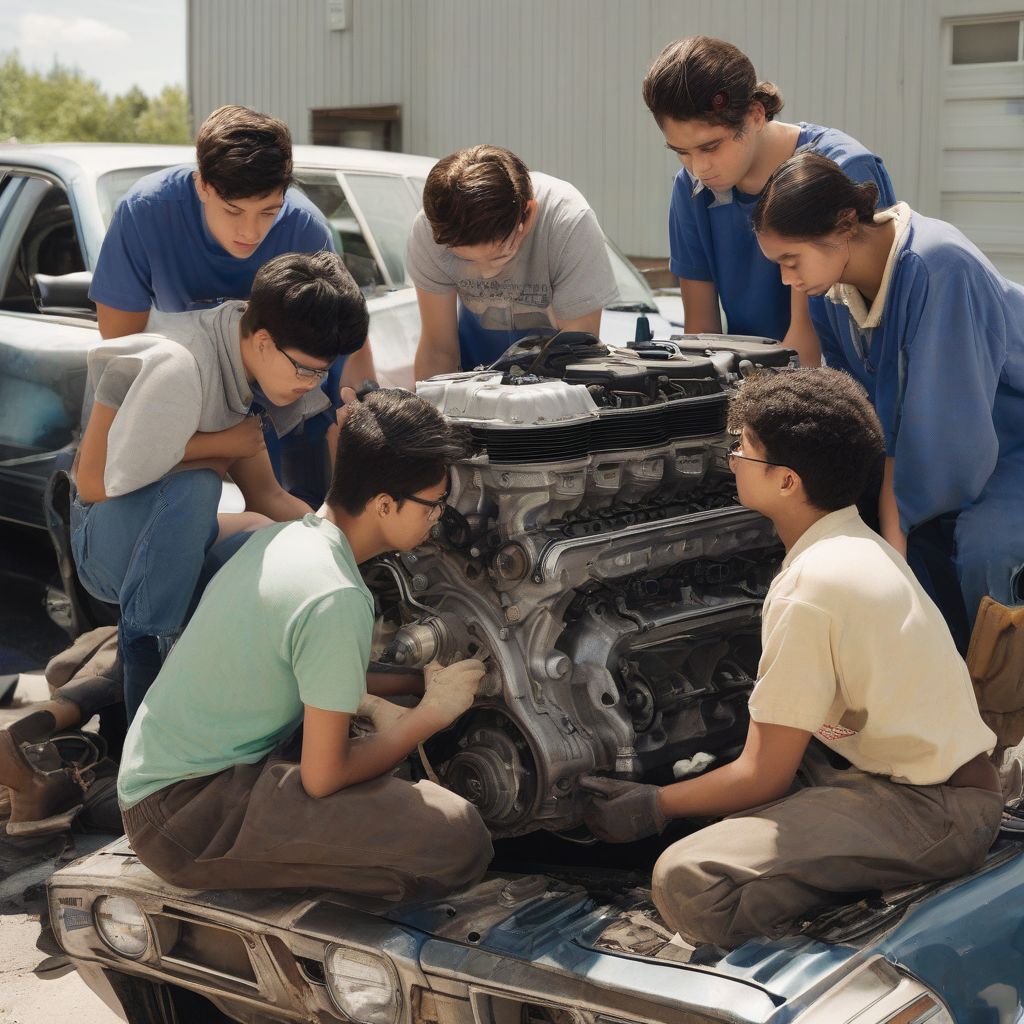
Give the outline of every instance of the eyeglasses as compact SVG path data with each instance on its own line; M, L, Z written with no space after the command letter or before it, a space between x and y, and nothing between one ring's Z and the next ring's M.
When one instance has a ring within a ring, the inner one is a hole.
M428 521L433 522L439 519L447 506L447 502L450 495L450 491L446 491L439 499L432 500L420 498L410 494L403 494L398 496L401 498L429 508Z
M747 456L742 453L742 441L738 439L730 445L728 452L728 460L739 459L772 466L784 466L784 464L767 460L759 459Z
M315 379L321 383L328 375L330 367L322 369L310 367L304 365L298 362L282 349L278 346L278 350L292 364L298 377L304 379Z

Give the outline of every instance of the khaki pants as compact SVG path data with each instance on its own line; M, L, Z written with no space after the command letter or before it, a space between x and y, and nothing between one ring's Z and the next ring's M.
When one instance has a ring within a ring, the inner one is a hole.
M387 775L319 799L310 798L302 787L298 764L271 755L256 764L236 766L212 776L173 784L123 811L125 828L137 856L146 866L171 883L190 889L323 887L395 901L437 898L480 880L493 855L489 834L476 809L464 799L430 782L409 783Z
M869 890L885 890L931 880L954 878L978 868L997 834L1002 810L1001 794L969 787L903 785L851 768L832 768L822 747L813 741L799 771L808 785L777 801L737 814L701 830L667 848L654 866L652 899L667 923L688 941L732 948L754 937L778 938L800 917L838 902L840 894Z

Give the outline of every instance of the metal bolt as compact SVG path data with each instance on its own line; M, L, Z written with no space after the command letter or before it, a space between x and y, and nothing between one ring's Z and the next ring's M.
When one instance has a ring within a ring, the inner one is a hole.
M503 627L498 630L498 638L503 641L507 641L511 635L511 631L507 627Z

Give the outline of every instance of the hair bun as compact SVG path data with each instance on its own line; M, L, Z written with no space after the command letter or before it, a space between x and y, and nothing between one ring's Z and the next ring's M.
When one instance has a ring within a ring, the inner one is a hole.
M761 103L764 108L766 118L770 120L783 108L784 102L781 92L775 84L770 82L761 82L757 86L751 98Z

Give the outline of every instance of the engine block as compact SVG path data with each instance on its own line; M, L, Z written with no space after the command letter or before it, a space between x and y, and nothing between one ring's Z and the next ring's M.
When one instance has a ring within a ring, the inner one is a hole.
M438 780L475 803L495 836L513 836L541 828L586 840L579 776L594 771L657 782L672 781L674 764L700 751L728 759L746 735L746 701L757 669L761 603L782 553L770 522L736 503L725 428L728 397L748 372L790 365L795 355L770 340L710 335L610 350L588 335L562 335L519 342L494 369L432 378L417 390L451 420L469 427L479 450L477 456L452 468L449 507L427 543L414 551L376 559L364 572L378 603L377 658L406 667L472 656L485 658L489 669L473 709L425 747Z

